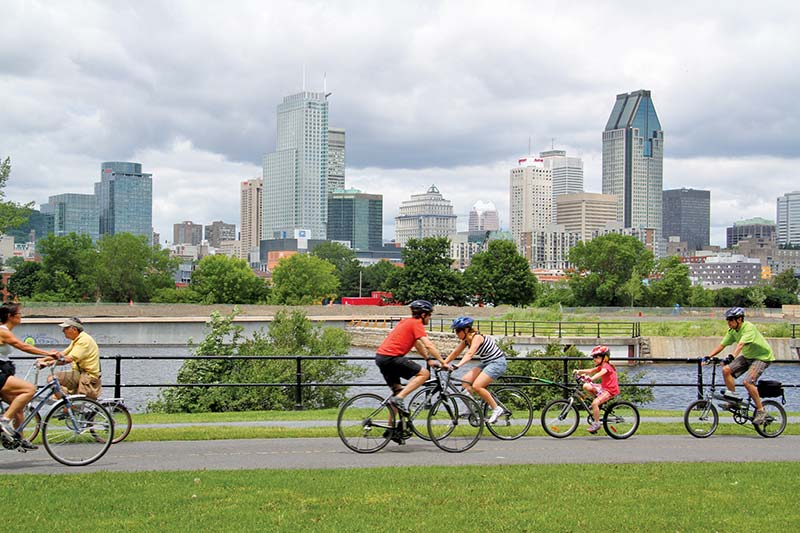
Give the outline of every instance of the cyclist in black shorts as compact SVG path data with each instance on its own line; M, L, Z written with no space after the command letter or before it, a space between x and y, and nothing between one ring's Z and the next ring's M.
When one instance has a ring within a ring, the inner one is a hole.
M429 365L436 359L445 367L447 367L438 350L428 338L425 327L429 322L434 306L426 300L415 300L409 306L413 317L404 319L392 330L377 350L375 361L393 394L390 400L400 411L407 413L404 398L427 381L430 376L430 371L411 360L405 357L412 348L416 348ZM403 387L400 382L401 378L408 380L407 384Z

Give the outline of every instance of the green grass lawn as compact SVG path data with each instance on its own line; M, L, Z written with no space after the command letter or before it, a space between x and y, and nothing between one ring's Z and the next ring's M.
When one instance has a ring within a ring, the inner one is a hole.
M728 463L601 465L529 465L461 467L409 467L343 470L284 470L118 473L0 476L0 493L14 499L6 518L15 520L17 530L103 532L115 529L142 531L551 531L793 531L800 522L800 508L796 506L793 487L800 473L799 463ZM70 503L51 501L62 490L69 492Z

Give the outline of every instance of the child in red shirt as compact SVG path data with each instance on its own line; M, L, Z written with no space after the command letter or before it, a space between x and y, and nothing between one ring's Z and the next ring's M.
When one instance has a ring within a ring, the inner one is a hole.
M610 362L610 349L604 345L598 345L592 349L591 354L595 365L593 368L576 370L574 372L579 375L585 375L584 390L595 397L591 404L594 420L587 429L592 434L596 433L601 427L600 416L600 405L620 394L616 369ZM602 380L600 384L594 383L598 378Z

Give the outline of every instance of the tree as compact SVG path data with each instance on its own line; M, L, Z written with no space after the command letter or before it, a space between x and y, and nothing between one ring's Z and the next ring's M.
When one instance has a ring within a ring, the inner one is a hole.
M451 269L450 247L449 240L445 237L431 237L422 239L410 239L401 253L405 267L398 270L387 283L392 291L395 301L408 302L418 299L426 299L435 304L448 305L463 305L466 299L466 295L460 273Z
M303 254L295 254L290 257L281 259L272 274L273 288L271 302L278 305L308 305L320 302L324 299L336 299L339 282L335 274L335 266L329 262L316 256Z
M671 307L677 304L686 304L689 299L691 284L689 277L689 269L687 265L683 264L676 255L658 260L652 275L649 290L649 302L651 306Z
M518 252L515 244L511 241L499 240L489 241L488 250L474 255L469 266L464 273L464 282L470 296L476 298L478 302L496 305L507 304L517 306L523 306L533 303L536 299L538 288L538 281L530 269L528 262Z
M97 274L97 283L101 299L108 302L122 302L135 301L148 302L158 289L174 287L173 275L179 260L171 257L168 250L161 250L149 244L145 236L136 236L129 233L103 236L98 243Z
M4 190L11 173L11 161L9 156L6 159L0 162L0 234L4 234L7 229L17 227L26 222L30 214L33 202L24 205L5 200L5 192Z
M342 296L359 296L359 276L362 270L354 251L339 243L333 242L325 242L316 246L310 254L328 261L335 266L335 274L339 281L339 294Z
M265 282L255 274L245 260L221 255L210 255L201 259L192 275L190 285L191 289L201 297L201 303L208 304L232 304L237 303L248 304L263 303L267 301L269 294L269 289Z
M389 291L388 281L399 268L386 260L382 260L377 263L367 266L362 269L362 293L366 295L374 291Z
M622 289L623 285L631 279L634 269L643 277L650 274L654 262L653 255L637 238L616 234L608 234L596 238L588 242L580 242L569 252L570 261L577 269L570 274L569 281L577 305L586 306L621 306L626 304L626 296Z
M23 263L17 267L15 272L9 279L7 285L8 292L16 298L30 298L35 292L42 266L40 263L28 261Z
M714 292L697 285L692 285L689 292L688 304L693 307L714 307Z
M42 257L42 267L34 294L31 299L42 301L77 302L82 301L95 301L98 294L96 279L97 252L90 236L71 233L65 236L50 235L37 241L37 249Z
M800 292L800 281L795 275L793 269L788 269L773 277L772 286L777 289L782 289L793 294Z
M621 288L622 293L630 298L630 306L633 307L634 303L642 297L643 292L643 285L642 278L636 268L634 268L628 281L625 282Z

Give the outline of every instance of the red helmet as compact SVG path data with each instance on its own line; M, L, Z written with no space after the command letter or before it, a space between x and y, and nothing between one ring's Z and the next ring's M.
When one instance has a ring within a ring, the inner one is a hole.
M605 345L596 345L591 351L589 355L593 358L598 356L605 357L610 357L610 349Z

